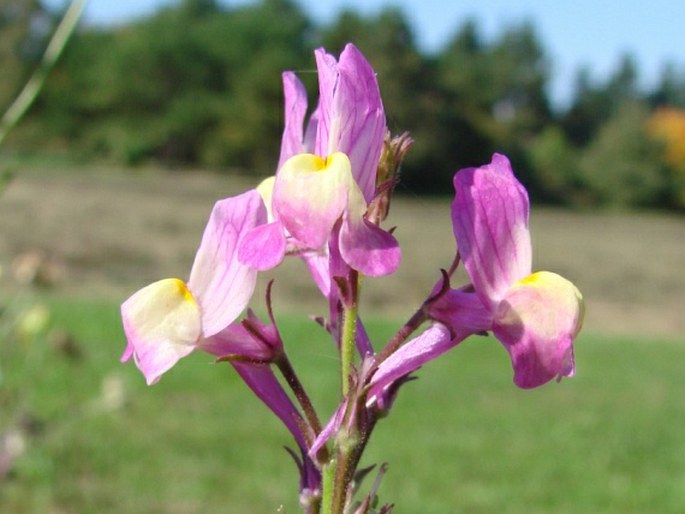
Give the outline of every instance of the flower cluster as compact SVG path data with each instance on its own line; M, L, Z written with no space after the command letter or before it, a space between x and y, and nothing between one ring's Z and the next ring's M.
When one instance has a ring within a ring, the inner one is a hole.
M532 272L528 197L505 156L495 153L490 164L458 171L454 177L455 196L452 205L452 222L458 253L414 314L383 347L375 348L367 334L359 311L360 277L390 275L400 266L401 254L396 238L380 226L387 212L398 168L412 141L406 134L390 138L375 72L359 50L348 43L338 59L319 48L315 53L319 82L318 104L309 117L306 89L293 72L284 72L285 126L276 174L242 195L218 201L212 211L187 282L175 278L161 280L138 291L123 303L121 310L127 343L122 362L133 358L149 384L153 384L180 359L199 348L232 365L249 388L284 422L300 450L292 453L300 472L300 499L305 512L350 512L355 485L353 478L362 453L376 422L387 414L400 387L423 364L439 356L472 335L492 333L511 355L515 384L529 389L574 373L573 341L583 322L583 300L573 283L551 272ZM341 402L324 426L290 363L272 312L269 287L266 299L269 322L262 321L248 308L259 272L278 266L286 256L301 258L328 307L329 316L321 321L340 351ZM452 273L462 262L471 282L456 288L451 284ZM370 512L373 490L355 506L355 513Z

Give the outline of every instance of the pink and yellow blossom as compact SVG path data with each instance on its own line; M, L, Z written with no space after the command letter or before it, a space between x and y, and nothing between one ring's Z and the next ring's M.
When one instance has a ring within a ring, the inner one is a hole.
M509 352L512 360L515 383L524 388L536 387L552 379L574 375L573 340L581 328L584 310L582 295L570 281L554 273L544 272L532 273L532 256L529 227L529 202L526 190L515 177L508 159L504 155L494 154L491 164L459 171L454 178L456 194L452 207L453 226L458 249L476 294L492 318L492 331Z
M265 185L260 192L271 213L271 222L252 231L243 243L239 256L242 261L260 270L269 269L279 264L287 252L304 255L321 290L330 290L325 269L330 238L338 238L342 258L351 268L371 276L385 275L396 271L402 254L394 237L366 219L367 209L376 192L376 174L386 132L384 112L375 73L358 49L350 44L345 47L338 60L320 48L315 53L319 78L319 104L306 125L307 98L304 86L292 72L286 72L283 77L285 100L285 124L277 173L273 181Z
M188 283L176 278L164 279L149 285L135 293L122 304L121 311L127 343L122 362L133 358L149 384L154 383L180 359L191 353L207 339L228 327L247 306L256 285L257 271L237 260L237 246L248 231L266 221L266 210L257 192L253 190L239 196L219 201L215 204L193 264Z

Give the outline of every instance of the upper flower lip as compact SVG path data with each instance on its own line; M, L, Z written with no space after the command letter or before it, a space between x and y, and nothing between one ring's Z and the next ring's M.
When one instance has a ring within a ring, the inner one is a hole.
M283 164L291 157L297 154L314 151L313 142L307 145L305 139L305 119L308 106L307 95L306 89L302 83L292 71L285 71L282 76L284 94L285 110L284 120L285 124L281 142L280 156L277 169L280 169ZM316 129L316 116L311 116L308 126L313 124L312 128Z
M322 48L315 50L319 82L319 101L316 109L305 126L307 103L306 89L293 72L284 72L283 77L285 100L285 126L282 139L279 168L291 157L299 153L313 153L322 157L338 152L344 152L351 160L352 173L367 203L374 199L377 168L383 145L386 127L385 115L375 71L360 51L352 44L346 44L338 60Z
M508 159L500 154L494 154L491 163L478 168L467 168L459 171L454 178L455 196L452 206L453 229L461 257L477 293L485 305L494 308L511 284L530 274L532 266L532 250L528 226L529 220L529 202L526 190L515 178Z

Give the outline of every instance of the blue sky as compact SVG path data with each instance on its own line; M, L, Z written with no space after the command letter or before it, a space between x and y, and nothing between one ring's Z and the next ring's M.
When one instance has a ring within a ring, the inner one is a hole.
M641 75L649 86L656 81L665 61L674 62L685 74L685 1L679 0L524 0L477 0L470 2L450 0L296 0L315 21L321 23L329 22L345 7L353 7L363 13L374 14L385 5L400 6L409 19L419 45L426 52L438 50L468 16L478 21L485 37L492 37L509 24L529 19L534 23L544 47L553 61L552 96L561 103L568 97L576 71L580 65L588 65L599 79L613 69L622 53L629 52L636 57ZM90 0L85 16L87 21L100 24L118 23L154 12L159 6L172 4L174 0ZM226 5L235 6L249 4L251 0L221 0ZM46 0L47 4L55 6L65 5L66 0Z

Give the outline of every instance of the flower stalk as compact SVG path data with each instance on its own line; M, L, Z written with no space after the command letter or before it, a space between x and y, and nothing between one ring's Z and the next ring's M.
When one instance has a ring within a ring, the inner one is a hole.
M349 276L350 291L349 292L350 297L348 301L343 301L343 322L340 345L341 365L341 395L343 398L347 397L350 390L350 385L352 381L352 372L356 342L359 301L359 289L360 276L355 270L351 270Z

